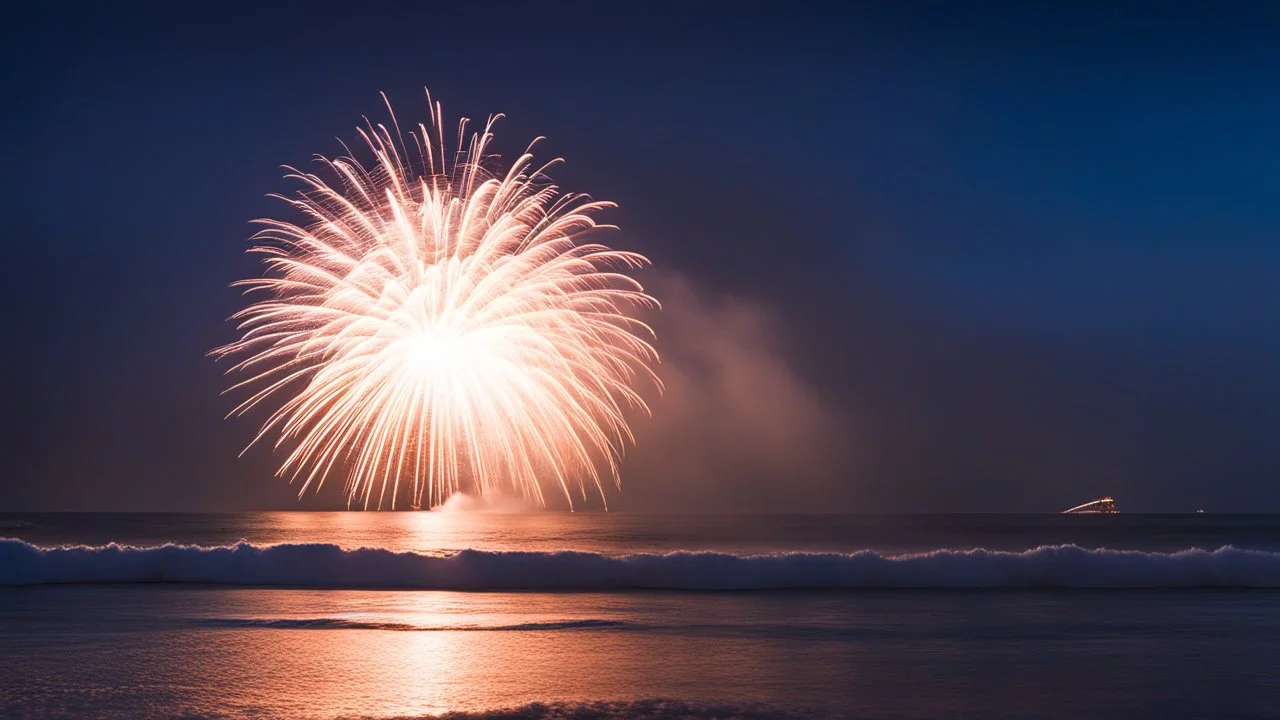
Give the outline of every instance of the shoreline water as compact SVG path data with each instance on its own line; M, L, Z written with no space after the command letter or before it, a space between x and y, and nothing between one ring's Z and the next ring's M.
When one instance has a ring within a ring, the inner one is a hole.
M1222 566L1248 569L1247 558L1280 559L1280 516L1142 516L706 516L287 513L227 515L0 515L0 534L23 538L0 542L0 578L22 571L72 583L0 585L0 717L299 719L424 718L574 720L629 717L669 720L793 718L1091 718L1271 718L1280 692L1280 589L1229 587L1068 588L1074 578L1142 581L1145 565L1223 580ZM865 586L905 577L918 587L876 590ZM816 577L864 587L804 589ZM994 580L1030 580L1025 587L972 588ZM791 589L743 589L763 577ZM250 584L291 574L300 585ZM405 577L440 589L405 588ZM239 584L199 584L200 576Z

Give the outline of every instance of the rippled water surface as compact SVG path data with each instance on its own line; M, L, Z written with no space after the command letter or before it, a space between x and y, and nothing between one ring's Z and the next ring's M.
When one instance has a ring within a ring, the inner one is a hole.
M510 717L1059 717L1276 717L1280 712L1280 591L1241 587L1108 590L1063 588L733 591L477 592L189 584L157 576L145 583L30 584L0 588L0 717L386 718L450 713ZM328 543L350 549L368 546L444 557L458 550L553 552L569 549L609 557L688 550L714 551L728 557L786 551L844 553L873 548L886 556L975 547L1012 551L1063 543L1161 553L1229 545L1270 554L1280 548L1280 518L1269 516L946 516L942 517L780 516L495 515L266 513L242 515L0 515L0 533L41 547L116 542L131 544Z

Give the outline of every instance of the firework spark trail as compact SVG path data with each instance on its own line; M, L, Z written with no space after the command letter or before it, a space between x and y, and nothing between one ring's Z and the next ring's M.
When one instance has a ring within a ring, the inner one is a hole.
M316 159L330 178L286 168L303 187L294 197L279 196L308 219L301 224L263 218L251 252L264 256L265 277L238 282L255 301L234 316L241 338L211 352L236 362L227 372L244 377L230 389L250 393L232 415L278 402L251 445L272 434L284 458L277 475L303 481L299 496L334 473L345 472L348 504L379 507L408 490L415 506L436 506L465 486L477 492L511 491L545 505L548 491L562 493L570 504L619 480L618 465L625 447L634 441L626 417L629 408L649 411L636 386L646 380L659 390L652 330L632 314L658 305L628 273L648 265L646 257L582 240L599 226L593 215L614 204L560 192L545 174L559 159L534 167L531 145L504 173L494 171L497 157L486 153L496 115L477 133L467 134L467 119L459 122L457 144L448 155L441 107L427 96L431 121L404 136L388 103L392 128L366 120L359 137L374 161L363 165L344 143L346 157Z

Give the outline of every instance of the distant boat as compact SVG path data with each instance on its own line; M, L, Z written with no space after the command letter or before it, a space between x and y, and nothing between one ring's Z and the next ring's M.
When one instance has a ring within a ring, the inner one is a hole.
M1062 514L1114 514L1118 512L1114 499L1110 497L1103 497L1068 509L1063 511Z

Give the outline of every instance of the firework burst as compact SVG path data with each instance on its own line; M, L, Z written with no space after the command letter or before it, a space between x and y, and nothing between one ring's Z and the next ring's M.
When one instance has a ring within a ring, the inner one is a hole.
M643 380L659 388L652 331L633 311L658 305L628 273L649 264L645 257L583 240L601 227L594 215L614 204L560 192L545 173L560 160L535 167L530 147L504 172L488 149L496 115L479 132L468 134L465 118L458 124L456 145L448 147L440 106L427 95L431 122L403 135L388 103L391 127L369 122L359 129L360 147L372 160L362 163L350 149L336 159L317 157L323 175L286 169L303 187L286 201L306 219L299 224L263 218L251 252L264 256L265 276L237 283L253 301L235 316L239 339L212 352L235 361L229 372L242 378L231 389L249 393L232 415L266 404L273 408L251 445L271 436L284 458L277 475L301 482L300 495L335 474L345 475L348 506L381 507L407 493L413 506L436 506L458 490L516 493L545 506L549 494L561 494L572 504L619 482L619 461L633 438L626 419L630 410L649 411L637 388Z

